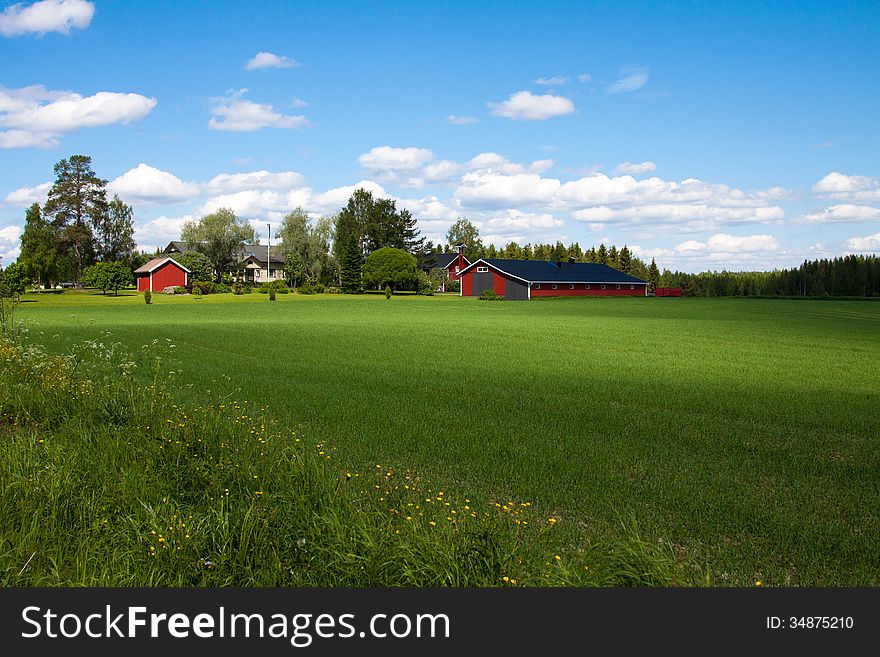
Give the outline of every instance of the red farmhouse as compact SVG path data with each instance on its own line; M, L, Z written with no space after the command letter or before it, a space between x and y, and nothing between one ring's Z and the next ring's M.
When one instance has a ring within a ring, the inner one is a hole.
M448 280L456 281L460 279L460 273L471 263L464 255L464 245L456 245L456 253L430 253L424 257L419 268L426 272L430 272L431 269L441 269L446 271Z
M137 279L137 288L140 293L147 290L154 291L160 291L169 286L187 286L189 270L169 257L152 259L134 272Z
M477 296L490 289L510 300L525 300L537 297L579 296L647 296L647 282L629 275L603 264L572 262L561 262L483 258L466 267L461 273L461 296Z

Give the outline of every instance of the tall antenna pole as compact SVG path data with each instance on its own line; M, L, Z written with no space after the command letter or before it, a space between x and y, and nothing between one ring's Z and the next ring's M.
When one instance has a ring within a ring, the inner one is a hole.
M271 224L267 222L267 230L268 228L267 237L267 281L270 282L270 269L271 265L270 263L271 253L270 249L271 243Z

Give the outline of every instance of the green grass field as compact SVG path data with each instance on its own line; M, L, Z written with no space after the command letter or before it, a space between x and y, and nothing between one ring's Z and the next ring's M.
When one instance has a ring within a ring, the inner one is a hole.
M62 352L75 342L99 337L137 347L157 338L173 340L180 369L180 402L258 401L284 426L333 446L342 465L367 471L377 464L416 471L459 492L531 501L542 514L555 515L571 546L616 535L622 520L634 520L645 538L672 544L681 556L708 567L713 585L880 585L880 389L880 303L722 299L578 299L491 303L456 297L281 295L271 304L265 295L190 297L155 296L148 307L140 295L65 294L27 297L16 315L31 325L30 339Z

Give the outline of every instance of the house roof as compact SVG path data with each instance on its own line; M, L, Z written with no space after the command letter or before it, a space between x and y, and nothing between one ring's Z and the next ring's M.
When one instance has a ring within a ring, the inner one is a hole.
M647 284L647 282L619 271L607 265L594 263L568 262L557 263L543 260L526 260L482 258L465 268L461 273L466 273L479 264L484 264L526 282L549 283Z
M242 245L241 256L243 261L252 258L265 265L266 261L267 249L266 245L254 244ZM275 248L270 248L270 262L275 264L284 265L284 260L283 254Z
M431 269L435 268L442 269L446 269L455 262L458 256L458 253L429 253L420 261L420 267ZM465 257L465 262L469 264L470 261Z
M193 247L190 247L187 242L181 241L171 241L165 248L162 253L185 253L197 250Z
M169 257L162 258L156 258L152 259L134 271L135 274L141 273L146 274L151 273L163 266L168 262L170 262L186 272L191 274L191 271L184 266Z

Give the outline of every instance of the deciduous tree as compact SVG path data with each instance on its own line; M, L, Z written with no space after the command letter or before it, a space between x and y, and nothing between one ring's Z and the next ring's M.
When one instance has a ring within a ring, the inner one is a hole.
M412 287L418 285L417 264L416 258L402 249L384 247L373 252L366 259L363 266L363 282L366 287L383 287L388 286L393 291L406 287Z
M215 281L220 282L225 271L237 261L242 245L256 240L254 230L245 219L237 217L231 209L223 208L204 216L197 221L186 221L181 230L181 240L185 242L192 248L204 254L213 264Z

